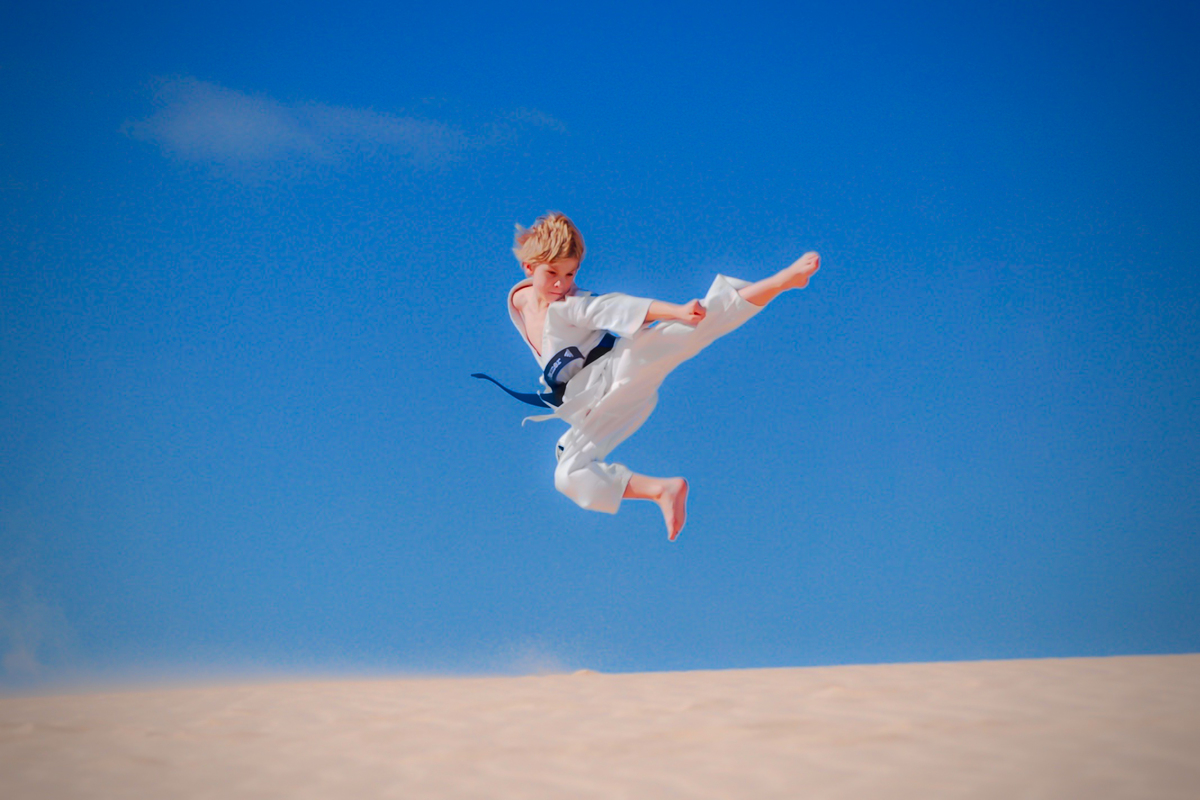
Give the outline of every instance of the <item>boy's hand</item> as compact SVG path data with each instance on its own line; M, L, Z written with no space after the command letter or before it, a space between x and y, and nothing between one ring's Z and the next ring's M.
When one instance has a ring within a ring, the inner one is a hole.
M693 300L682 305L677 305L661 301L653 300L650 305L645 318L646 323L668 320L683 322L690 326L695 326L706 317L706 310L701 304L701 300Z
M689 325L694 326L704 319L706 315L706 310L698 299L694 299L678 307L679 311L676 319Z

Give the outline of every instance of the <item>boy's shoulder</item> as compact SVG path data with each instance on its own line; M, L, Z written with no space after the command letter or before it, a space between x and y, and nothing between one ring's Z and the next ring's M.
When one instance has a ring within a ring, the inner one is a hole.
M511 309L518 309L523 310L533 296L533 289L530 280L526 278L513 286L508 293L507 302Z
M510 302L515 306L522 309L532 294L532 285L516 286L510 293Z
M533 298L534 292L532 285L528 282L522 281L514 286L509 292L508 301L513 308L524 311ZM572 294L555 303L550 304L552 309L555 305L562 306L579 303L586 303L598 296L590 290L576 287Z
M576 314L581 313L582 308L586 307L598 296L590 291L576 287L575 291L570 295L556 302L550 304L549 310L556 313Z

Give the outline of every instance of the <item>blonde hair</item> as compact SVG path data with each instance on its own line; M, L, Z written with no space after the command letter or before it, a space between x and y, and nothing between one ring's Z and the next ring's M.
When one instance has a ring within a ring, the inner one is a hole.
M521 264L532 264L547 263L566 258L574 258L582 262L585 252L585 247L582 235L573 222L565 214L552 211L540 216L531 227L527 228L517 225L513 253Z

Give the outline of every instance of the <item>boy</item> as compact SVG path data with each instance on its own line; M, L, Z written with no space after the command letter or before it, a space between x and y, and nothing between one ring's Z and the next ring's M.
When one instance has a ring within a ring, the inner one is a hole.
M682 305L614 293L596 296L575 286L575 279L586 250L579 230L565 215L553 211L539 218L530 229L518 228L513 251L527 277L509 291L507 307L513 323L544 370L543 382L547 391L537 396L512 394L535 404L544 404L571 426L558 442L555 487L583 508L615 514L623 498L652 500L661 508L670 540L675 539L685 523L688 483L682 477L660 478L634 473L623 465L603 462L610 452L643 424L657 403L657 389L672 370L719 337L741 325L784 290L805 287L819 267L819 255L811 251L777 274L755 284L718 275L703 301L696 298Z

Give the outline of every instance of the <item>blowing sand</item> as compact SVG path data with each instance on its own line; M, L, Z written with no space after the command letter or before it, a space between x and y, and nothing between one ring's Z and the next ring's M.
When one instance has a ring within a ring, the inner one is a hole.
M8 800L31 798L592 798L1195 798L1200 796L1200 655L1184 655L631 674L590 673L512 678L317 681L0 698L0 796Z

